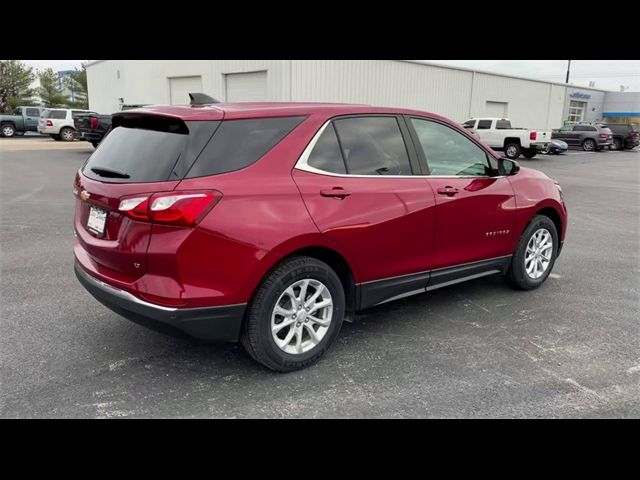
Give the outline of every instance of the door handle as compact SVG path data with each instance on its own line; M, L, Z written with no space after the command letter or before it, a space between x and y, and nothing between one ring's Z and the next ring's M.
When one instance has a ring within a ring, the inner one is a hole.
M456 195L459 191L457 188L449 186L444 186L446 187L441 187L437 189L437 193L440 194L448 196L452 196Z
M351 195L351 192L346 191L341 187L335 187L332 189L324 189L320 191L320 195L324 197L329 197L343 199Z

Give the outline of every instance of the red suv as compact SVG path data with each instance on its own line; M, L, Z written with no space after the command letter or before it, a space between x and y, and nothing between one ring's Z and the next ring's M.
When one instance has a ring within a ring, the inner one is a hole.
M562 247L567 225L567 213L560 186L542 173L501 157L450 120L422 111L343 104L247 103L149 107L114 114L112 130L75 176L75 273L82 284L95 298L114 311L138 323L207 340L241 341L252 357L273 370L288 371L311 365L327 350L338 334L343 320L358 311L385 302L491 274L502 274L515 288L534 289L546 280Z

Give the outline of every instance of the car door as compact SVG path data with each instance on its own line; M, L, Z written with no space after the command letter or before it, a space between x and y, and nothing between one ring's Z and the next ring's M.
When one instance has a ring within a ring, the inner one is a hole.
M563 141L569 145L573 145L574 143L572 139L573 134L573 130L571 126L567 127L564 127L558 130L552 132L552 138L557 139Z
M37 131L38 124L40 117L40 109L36 107L26 107L24 114L25 131Z
M426 287L428 272L432 267L435 218L435 196L426 179L412 174L419 169L412 142L406 143L408 135L403 118L394 116L373 115L341 117L326 123L310 143L292 173L311 216L320 232L346 252L356 274L356 283L380 282L381 288L395 282L399 292L408 292L407 282L412 282L417 289ZM367 288L368 298L362 298L362 307L377 303L375 296L390 298L389 291L379 292Z
M514 231L514 220L515 202L513 189L508 178L497 174L497 161L482 147L462 132L449 125L434 119L411 117L408 121L416 145L429 173L428 180L436 197L436 217L433 268L444 269L474 262L500 260L511 254L519 232ZM434 271L431 282L437 284L439 275Z

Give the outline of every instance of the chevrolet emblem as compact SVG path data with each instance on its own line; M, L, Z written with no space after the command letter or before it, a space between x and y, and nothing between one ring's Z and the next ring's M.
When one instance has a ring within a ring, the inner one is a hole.
M90 193L85 190L84 190L80 192L80 197L83 201L87 201L90 197Z

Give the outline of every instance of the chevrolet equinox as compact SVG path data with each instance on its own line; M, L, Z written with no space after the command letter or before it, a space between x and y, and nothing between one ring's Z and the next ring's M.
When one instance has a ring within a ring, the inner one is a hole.
M454 122L424 111L341 104L285 103L218 103L183 106L152 106L114 114L111 131L75 176L75 272L82 285L101 303L124 317L152 328L208 340L241 342L254 359L277 372L304 368L318 360L337 337L344 319L360 310L389 301L492 274L502 274L509 284L524 291L539 287L549 275L562 248L568 221L561 186L544 174L501 157Z

